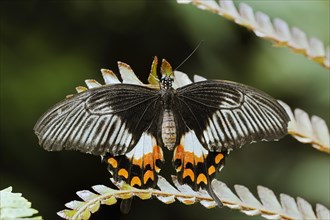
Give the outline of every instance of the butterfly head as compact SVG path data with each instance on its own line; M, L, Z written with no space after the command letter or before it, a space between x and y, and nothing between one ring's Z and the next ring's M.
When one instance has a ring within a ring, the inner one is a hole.
M163 58L161 68L161 72L162 76L160 80L160 85L162 89L168 89L172 88L172 84L174 80L174 76L171 65L164 59Z
M172 84L174 80L172 77L168 76L163 76L160 81L160 85L162 89L168 89L172 88Z

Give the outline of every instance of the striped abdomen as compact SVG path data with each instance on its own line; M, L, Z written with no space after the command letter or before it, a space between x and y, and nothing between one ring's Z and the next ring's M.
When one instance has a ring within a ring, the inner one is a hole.
M174 147L176 140L176 127L174 118L173 114L171 110L165 109L163 114L162 129L162 133L161 135L164 146L170 150L172 150Z

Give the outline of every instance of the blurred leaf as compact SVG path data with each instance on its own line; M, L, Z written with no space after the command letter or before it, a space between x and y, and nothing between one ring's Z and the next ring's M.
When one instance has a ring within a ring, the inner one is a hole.
M32 208L31 207L31 203L23 197L21 193L12 193L12 187L7 188L0 191L0 220L4 220L17 219L15 220L22 219L36 220L40 220L43 218L40 216L32 216L38 213L38 211Z
M307 113L300 109L295 109L294 114L290 107L285 103L279 100L279 103L283 106L290 118L290 121L288 127L288 132L295 138L300 142L305 143L311 143L313 147L323 152L330 153L330 139L329 130L324 120L317 116L312 116L310 119Z
M210 11L233 21L238 24L254 31L257 36L263 38L273 41L276 46L283 46L291 48L294 52L303 54L313 61L318 63L330 70L330 47L325 48L324 43L316 37L307 38L306 34L298 28L294 27L290 30L288 24L283 20L276 17L272 23L267 14L257 11L255 14L253 10L248 4L240 3L238 9L232 0L220 0L218 5L217 1L209 0L199 0L183 1L179 0L176 2L185 4L192 3L201 9Z

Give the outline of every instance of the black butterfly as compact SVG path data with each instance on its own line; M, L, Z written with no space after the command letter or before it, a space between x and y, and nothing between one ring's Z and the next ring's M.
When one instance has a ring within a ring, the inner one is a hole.
M140 188L156 187L158 174L164 161L162 149L173 150L173 165L177 173L178 180L182 184L188 184L193 190L206 189L212 198L217 202L218 206L223 206L220 200L212 190L211 182L217 172L223 167L225 158L229 151L248 143L264 140L276 140L286 135L289 118L282 106L274 99L263 92L249 86L232 82L219 80L209 80L197 82L174 89L175 78L170 65L167 61L163 60L161 67L162 78L158 81L156 72L157 62L155 57L149 81L153 86L131 84L130 78L134 78L128 65L121 63L123 83L114 78L114 74L110 72L104 77L110 84L90 89L72 96L57 104L50 109L39 119L34 128L40 144L47 150L55 151L64 150L76 150L102 156L109 165L109 170L116 181L123 180L132 186Z

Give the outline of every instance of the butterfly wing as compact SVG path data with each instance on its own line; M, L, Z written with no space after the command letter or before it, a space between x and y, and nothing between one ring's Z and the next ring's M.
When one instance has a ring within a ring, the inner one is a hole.
M282 106L273 98L265 93L249 86L227 81L213 80L199 82L182 87L178 89L174 101L174 105L176 110L188 129L194 130L202 145L207 149L213 151L230 150L241 146L248 143L264 140L274 140L283 137L287 132L287 127L289 118Z
M103 156L106 152L116 155L123 154L132 148L138 141L142 133L150 127L153 120L156 116L159 106L157 104L159 98L158 91L148 88L142 86L126 84L113 84L91 89L68 98L51 108L39 119L34 128L34 130L39 139L39 142L46 150L57 151L64 149L69 150L77 150Z
M177 172L179 184L187 184L195 190L202 188L206 189L211 197L215 200L220 208L223 204L213 190L211 183L215 176L215 173L224 166L225 158L229 151L248 143L263 140L270 140L279 139L287 133L287 127L289 119L285 111L276 100L264 93L258 90L248 86L232 82L224 81L213 81L203 81L188 85L177 89L173 101L173 109L179 124L179 129L180 140L174 151L173 160L173 164Z

